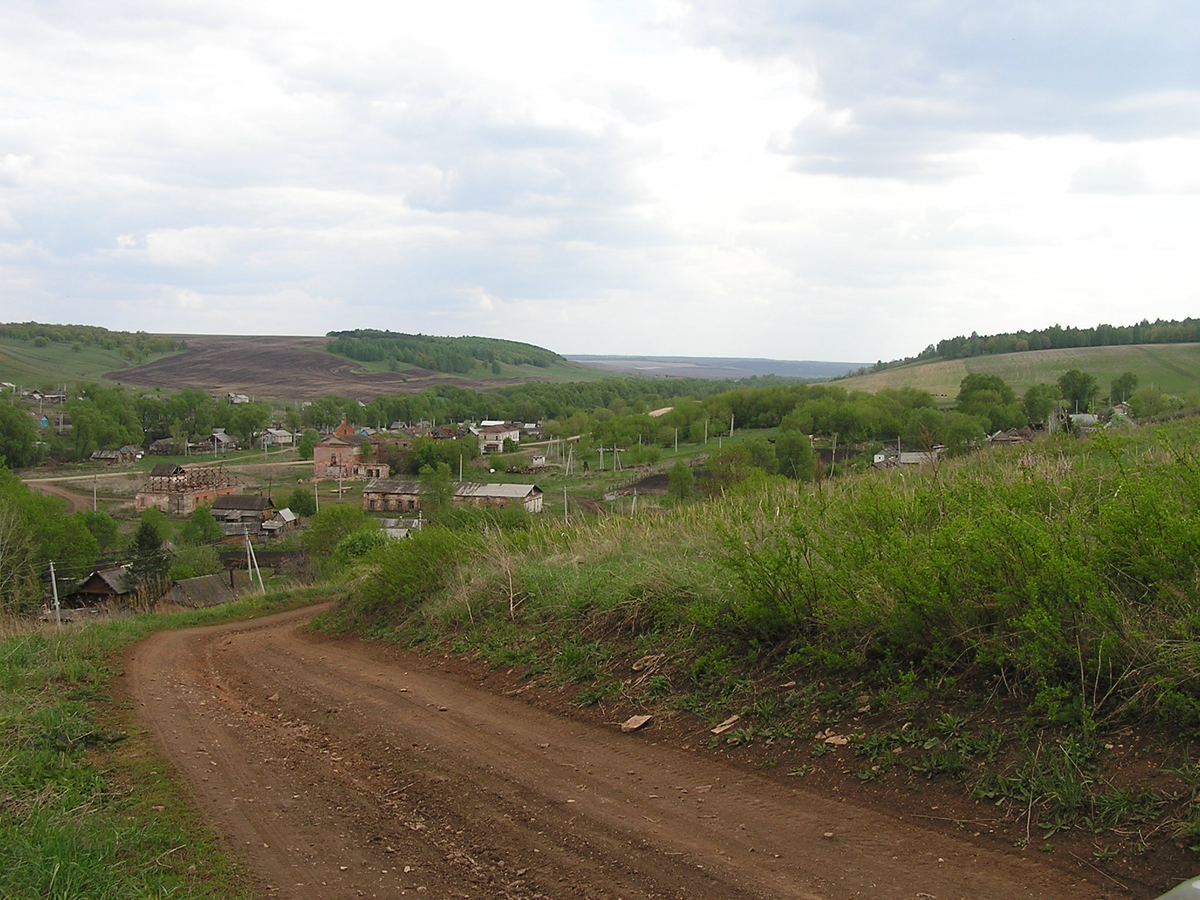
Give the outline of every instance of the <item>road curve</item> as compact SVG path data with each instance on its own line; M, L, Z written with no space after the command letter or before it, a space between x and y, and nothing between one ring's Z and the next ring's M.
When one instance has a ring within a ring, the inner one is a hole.
M428 670L416 656L390 657L374 645L323 639L303 631L312 607L248 622L157 634L132 648L124 681L143 721L193 792L202 815L257 878L263 896L310 898L348 897L607 898L922 898L978 900L1112 898L1128 896L1016 855L985 848L836 800L792 790L688 750L654 744L653 731L632 734L568 721L443 673Z

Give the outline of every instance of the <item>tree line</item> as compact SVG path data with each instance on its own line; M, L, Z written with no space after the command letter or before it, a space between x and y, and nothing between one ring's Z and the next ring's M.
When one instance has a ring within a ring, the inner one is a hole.
M530 365L544 368L564 360L559 354L530 344L483 337L449 337L399 333L370 329L330 332L326 335L332 339L325 348L331 353L366 362L388 361L409 364L436 371L458 374L467 374L477 367L489 366L494 374L499 374L501 364L516 365Z
M976 332L942 340L930 345L915 356L888 362L882 361L851 374L863 374L880 371L910 363L939 359L952 360L981 356L1051 349L1064 349L1141 344L1166 344L1200 342L1200 319L1190 317L1182 320L1143 320L1135 325L1119 326L1100 324L1091 328L1063 327L1057 324L1044 329L980 335Z

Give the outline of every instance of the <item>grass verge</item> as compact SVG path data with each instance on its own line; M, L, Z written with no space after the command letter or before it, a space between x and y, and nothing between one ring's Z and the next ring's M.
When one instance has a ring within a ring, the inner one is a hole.
M144 613L87 624L29 630L9 628L0 642L0 896L14 900L21 898L128 898L132 897L237 898L254 896L248 880L224 858L215 839L190 808L186 791L173 782L167 765L137 722L132 707L118 703L111 694L112 678L120 672L122 653L128 645L158 630L211 624L267 614L319 599L309 592L275 593L211 609L171 613Z

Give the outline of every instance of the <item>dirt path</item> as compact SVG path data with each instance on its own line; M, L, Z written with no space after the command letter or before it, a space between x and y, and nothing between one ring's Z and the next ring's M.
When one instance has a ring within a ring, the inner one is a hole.
M27 482L32 489L58 497L66 502L68 512L72 513L92 509L93 499L90 495L85 496L48 480L35 480Z
M633 734L568 721L423 665L417 656L388 654L374 645L322 639L302 631L312 609L205 629L161 633L134 647L127 661L125 684L143 719L192 790L205 817L262 882L262 896L296 897L651 898L1056 898L1112 898L1128 896L1017 855L988 849L842 802L793 790L686 750L656 744L653 729Z

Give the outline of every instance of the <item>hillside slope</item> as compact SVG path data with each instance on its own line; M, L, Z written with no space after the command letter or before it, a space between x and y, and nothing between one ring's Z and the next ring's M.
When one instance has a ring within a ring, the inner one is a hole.
M1168 393L1182 396L1194 390L1200 390L1200 343L1183 344L1155 344L1047 350L915 363L875 373L852 377L836 382L850 390L861 390L873 393L883 389L909 386L929 391L938 401L950 402L957 395L960 383L968 373L997 374L1019 393L1037 382L1053 382L1065 371L1076 368L1094 375L1105 394L1113 379L1127 371L1136 373L1142 386L1154 384Z
M142 366L108 373L106 377L128 385L172 389L195 388L216 394L234 391L259 399L288 401L309 400L330 394L368 400L380 395L418 392L431 385L446 384L478 389L543 380L584 380L604 374L564 362L548 369L531 366L504 365L502 375L468 377L436 372L410 365L399 371L371 371L383 366L365 364L326 352L327 337L198 335L181 337L187 342L187 350Z

